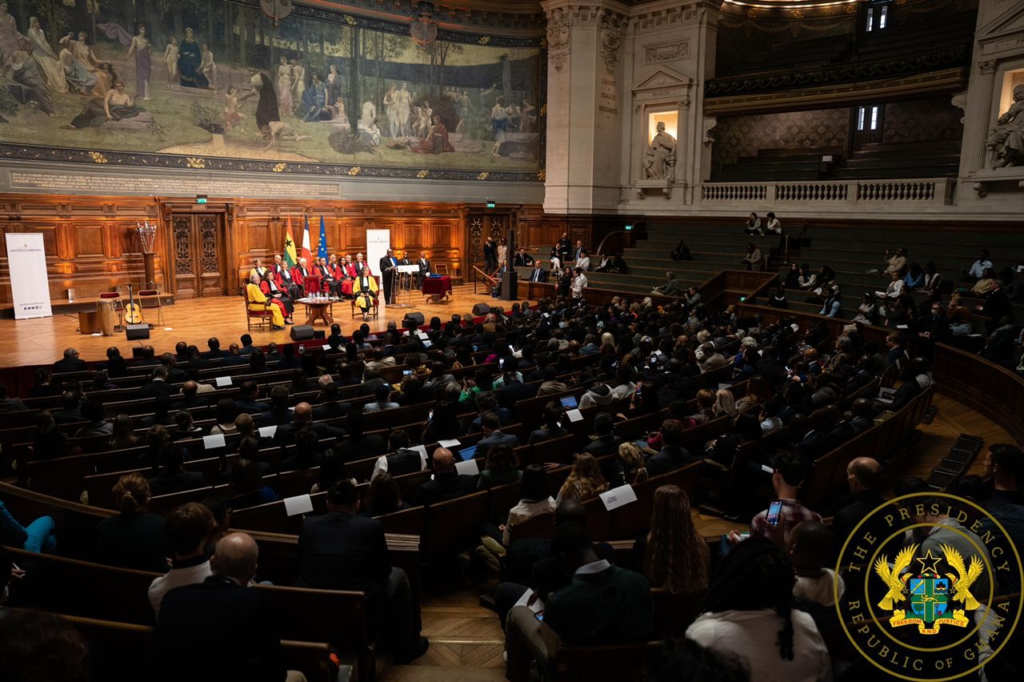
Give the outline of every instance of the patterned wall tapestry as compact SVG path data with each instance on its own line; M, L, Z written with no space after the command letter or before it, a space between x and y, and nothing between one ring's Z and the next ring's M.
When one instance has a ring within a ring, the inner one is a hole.
M886 104L883 135L883 143L900 143L930 141L954 141L958 142L962 139L964 126L961 121L965 111L952 105L948 96L942 96L927 99Z
M850 121L850 109L831 109L813 111L720 118L716 130L716 141L713 148L713 162L716 169L735 162L739 156L755 156L759 149L815 147L843 147L847 146Z
M0 94L0 152L10 157L148 166L432 178L535 179L541 166L545 64L540 40L453 32L434 26L413 36L414 21L394 22L297 4L276 29L255 0L111 0L107 1L23 0L0 4L0 51L10 83Z

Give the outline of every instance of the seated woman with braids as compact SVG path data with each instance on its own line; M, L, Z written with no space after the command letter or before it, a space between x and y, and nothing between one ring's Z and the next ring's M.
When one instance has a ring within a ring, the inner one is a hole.
M832 679L830 656L823 639L810 615L792 608L794 586L796 579L791 561L786 552L768 539L753 537L740 543L721 563L705 603L706 611L686 630L686 637L717 654L729 654L739 658L749 672L751 682L812 682Z

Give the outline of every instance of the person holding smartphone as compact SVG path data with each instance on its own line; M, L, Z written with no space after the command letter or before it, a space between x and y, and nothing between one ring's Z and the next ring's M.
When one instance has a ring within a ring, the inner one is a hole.
M821 515L803 506L797 498L798 490L804 479L806 472L806 468L799 453L788 451L781 451L770 460L772 483L775 493L775 498L767 509L754 516L751 522L751 537L762 537L770 539L782 548L787 548L791 531L800 523L808 520L821 521ZM736 534L732 532L729 539ZM735 540L739 540L738 534Z

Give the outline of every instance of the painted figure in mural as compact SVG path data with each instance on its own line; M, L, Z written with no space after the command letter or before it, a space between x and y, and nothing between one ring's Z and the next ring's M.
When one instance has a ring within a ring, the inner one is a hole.
M149 85L151 73L152 44L146 34L146 27L140 24L137 28L138 32L132 39L127 55L128 58L135 56L136 68L136 97L141 97L145 100L150 100Z
M91 89L91 94L98 97L104 97L113 85L112 72L109 62L98 59L86 42L87 36L86 31L80 31L76 39L74 33L70 32L60 40L60 45L69 51L74 57L95 79Z
M376 123L377 114L375 105L370 101L365 101L362 106L362 114L358 124L360 128L368 128Z
M286 57L281 56L278 68L277 90L278 104L278 108L281 115L291 114L294 109L294 102L292 98L292 67L288 62Z
M64 71L66 83L70 92L88 95L97 81L96 77L81 61L77 59L71 51L64 47L59 54L59 60Z
M341 99L341 94L342 80L336 64L330 64L326 81L328 98L328 104L333 105Z
M492 130L494 138L494 143L491 152L491 156L500 156L502 144L506 141L506 135L509 125L509 116L508 111L505 106L505 101L504 97L499 96L494 106L491 111Z
M351 125L346 113L344 101L342 99L338 99L335 104L331 105L328 107L332 115L331 122L333 126L344 128L351 128Z
M93 99L88 102L81 113L73 119L68 127L78 129L101 126L107 121L116 121L137 116L144 110L134 105L135 97L125 92L124 82L119 80L115 82L114 88L108 91L103 99Z
M358 137L361 144L364 148L367 147L374 148L379 146L381 142L381 132L375 120L365 122L361 119L358 123ZM364 103L364 113L366 108Z
M36 102L40 111L52 117L56 115L45 78L27 50L21 49L12 52L5 60L3 66L3 72L15 84L8 87L8 91L22 104L27 104L31 101Z
M415 135L420 138L426 137L430 132L432 127L433 111L428 101L424 101L420 107L413 107L418 111L415 117L415 122L413 126Z
M520 111L520 121L519 132L524 133L532 132L537 119L536 108L525 98L522 102L522 107Z
M177 63L180 85L184 87L197 88L209 88L208 78L200 72L202 61L202 53L200 45L195 39L193 29L185 28L185 35L180 47Z
M273 83L268 75L255 69L250 69L250 80L251 90L238 100L245 100L258 95L258 102L255 116L258 129L265 135L269 135L270 129L270 123L280 121L280 116L277 97Z
M303 94L303 122L327 121L333 119L333 113L327 102L327 86L320 80L319 75L314 73L312 77L312 82L311 87L305 90Z
M306 89L305 77L306 73L305 69L297 60L292 59L290 63L292 68L293 94L294 100L297 104L303 102L303 96Z
M8 11L8 3L4 2L0 2L0 54L5 60L11 57L16 50L24 49L28 42L25 36L18 31L15 19Z
M987 146L993 153L993 168L1024 165L1024 85L1017 85L1013 90L1013 103L1008 110L999 116L996 127L992 131L987 142Z
M467 89L460 92L462 93L458 93L456 98L459 121L456 126L455 132L461 133L467 120L472 112L472 103Z
M58 56L51 48L41 27L38 18L31 17L27 37L32 47L32 55L41 68L46 80L47 87L50 93L66 93L68 89L66 77Z
M224 111L225 119L225 129L228 133L236 128L241 132L244 132L243 123L245 115L238 111L239 98L235 87L229 87L225 96L225 107Z
M666 132L664 122L657 122L657 133L645 153L644 163L645 175L647 179L662 179L670 181L674 180L674 171L676 147L676 141L674 137Z
M172 37L165 49L164 58L167 70L167 78L168 85L173 84L178 75L177 63L179 54L179 49L176 38Z
M211 89L217 90L217 66L215 62L214 55L205 42L201 48L201 61L199 71L208 81Z
M388 136L392 138L396 138L400 131L400 127L398 117L398 105L397 88L393 83L383 97L383 103L388 123Z
M397 92L395 96L397 105L396 112L399 124L399 136L403 137L407 137L411 136L410 116L411 116L412 95L409 91L407 82L403 82L401 87Z

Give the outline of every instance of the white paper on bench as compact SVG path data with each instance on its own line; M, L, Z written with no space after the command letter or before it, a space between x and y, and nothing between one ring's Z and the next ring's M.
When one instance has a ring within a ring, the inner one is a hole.
M426 470L427 468L427 459L428 457L426 447L425 445L418 445L411 448L409 448L419 453L421 458L421 471Z
M275 436L278 426L279 425L269 425L271 426L259 427L259 433L260 437L266 438L270 438Z
M214 434L214 435L203 436L204 449L208 450L218 448L224 448L226 444L224 434Z
M429 338L428 334L422 331L417 331L417 337L422 340L425 340Z
M462 443L457 439L448 439L446 440L439 440L438 443L439 446L445 448L449 448L458 446Z
M534 600L532 604L529 603L531 598L534 594L533 589L527 589L514 606L525 606L531 609L535 615L544 611L544 602L539 597Z
M566 415L572 423L578 422L583 420L583 415L579 409L571 409L566 412Z
M474 476L480 473L479 467L476 459L471 459L469 460L460 462L456 464L456 470L458 474L465 475L470 475Z
M219 376L215 378L217 388L220 387L228 386L232 385L232 376Z
M289 517L301 514L309 513L313 511L313 506L310 494L301 495L287 498L283 500L287 516Z
M600 497L605 506L606 510L610 511L630 503L637 501L637 497L633 488L629 485L625 485L600 494Z
M322 346L322 350L326 352L331 350L331 348L330 344L325 344Z

